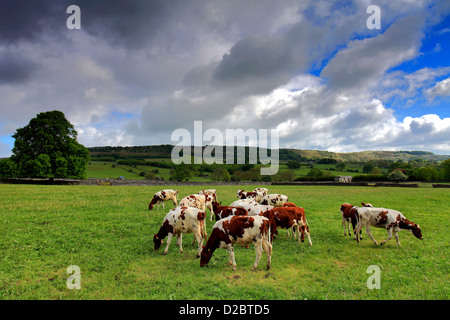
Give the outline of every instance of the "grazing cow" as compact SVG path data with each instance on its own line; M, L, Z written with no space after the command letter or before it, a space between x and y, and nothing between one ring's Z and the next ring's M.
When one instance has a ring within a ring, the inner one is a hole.
M177 200L178 190L166 189L162 190L155 193L150 203L149 204L149 210L152 210L155 204L157 204L158 205L157 209L159 209L159 206L161 203L164 210L164 201L172 200L175 208L177 205Z
M342 224L344 228L344 234L345 236L348 230L348 235L351 236L350 225L351 223L354 236L356 240L356 236L355 229L359 219L358 218L357 211L358 207L347 203L345 203L341 205L340 209L342 216ZM362 203L360 204L364 207L373 207L373 205L369 203ZM359 234L361 240L362 238L361 233L360 235Z
M189 233L193 232L198 244L197 258L199 257L202 249L203 239L207 237L203 232L205 221L206 213L200 209L189 207L178 207L171 210L165 217L162 225L158 233L154 235L153 241L155 246L155 250L159 249L165 237L167 236L167 244L163 254L167 254L169 245L170 245L173 235L177 235L178 238L177 243L179 246L181 254L183 252L182 245L182 233Z
M252 191L255 192L259 193L263 196L262 197L268 194L269 194L269 189L265 188L256 188Z
M241 200L237 200L230 204L230 206L235 207L237 207L242 205L251 204L256 204L256 205L260 204L253 199L239 199Z
M303 242L305 238L304 235L306 234L308 238L310 246L312 246L312 243L309 232L309 226L306 219L304 209L300 207L277 207L260 214L266 217L271 221L271 226L275 226L271 233L271 243L273 240L273 235L277 233L276 228L288 229L295 228L298 239L298 243ZM301 238L299 235L299 230L301 233Z
M260 202L260 204L265 205L271 205L277 207L281 207L288 201L288 197L286 195L276 194L269 194L265 196L264 196Z
M217 198L217 190L215 189L205 189L207 190L202 190L198 192L198 194L203 195L212 195L214 197L214 201L218 201Z
M289 202L285 202L283 206L284 207L297 207L297 205L293 204L295 203Z
M243 190L238 190L237 193L237 198L242 199L253 199L258 202L261 201L262 197L262 194L257 192L246 192Z
M264 212L273 208L274 208L274 206L266 205L261 205L256 202L253 202L249 203L240 203L234 206L237 207L243 208L247 210L249 216L259 215Z
M227 217L231 215L248 215L248 214L247 210L239 207L222 206L217 202L216 201L212 203L213 207L213 211L215 216L215 220L217 221Z
M364 207L356 209L359 216L359 221L356 228L356 233L360 232L361 228L364 226L368 235L376 245L378 245L377 241L373 238L370 227L372 226L380 228L385 228L388 233L388 237L380 244L382 245L391 239L393 235L395 236L398 246L401 246L399 239L398 232L401 230L409 230L413 235L419 239L423 239L422 233L419 225L406 219L402 213L396 210L381 208ZM359 237L355 238L359 243Z
M214 196L207 194L202 195L196 194L192 194L183 198L180 202L180 206L195 207L205 211L207 207L210 210L211 214L211 222L214 215L212 205L213 200L214 202Z
M263 249L267 256L267 270L269 270L271 265L272 246L268 239L270 236L270 223L267 218L260 216L230 216L226 218L218 221L214 225L210 236L201 253L200 264L201 267L205 266L210 260L214 252L218 248L226 248L229 256L228 266L232 265L232 269L236 271L236 265L233 244L247 245L253 243L255 247L256 255L256 260L251 270L256 270L257 266L262 254Z

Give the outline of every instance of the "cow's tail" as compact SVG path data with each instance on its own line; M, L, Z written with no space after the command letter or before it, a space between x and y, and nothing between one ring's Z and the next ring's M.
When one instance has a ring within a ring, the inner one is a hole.
M274 234L276 231L276 224L274 220L275 219L269 219L268 237L268 240L271 245L273 241Z

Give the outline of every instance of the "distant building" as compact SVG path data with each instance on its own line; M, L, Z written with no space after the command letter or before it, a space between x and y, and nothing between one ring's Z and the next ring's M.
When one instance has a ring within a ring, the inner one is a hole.
M335 182L340 183L348 183L352 182L352 177L350 176L339 176L335 178Z

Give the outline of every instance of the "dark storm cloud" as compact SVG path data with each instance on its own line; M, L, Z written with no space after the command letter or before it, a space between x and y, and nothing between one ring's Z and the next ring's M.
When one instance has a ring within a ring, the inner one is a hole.
M151 1L129 0L131 1L109 0L101 1L71 1L75 4L79 5L82 11L83 17L83 28L89 33L104 39L117 46L123 46L131 48L141 48L149 44L164 28L168 22L174 10L181 9L187 1L165 1L161 0Z
M222 60L214 72L214 80L221 82L252 81L256 80L262 77L274 76L276 74L286 72L292 64L291 52L290 48L285 46L280 39L260 39L253 37L247 37L239 42L231 48L230 53L223 56Z
M16 1L0 1L0 42L8 44L23 40L28 41L40 40L45 36L64 36L67 31L66 21L70 14L66 13L67 7L71 5L78 5L81 10L82 29L90 34L108 41L112 44L132 48L141 48L148 44L163 28L170 19L171 13L182 8L187 1L167 1L159 0L149 1L131 0L127 1L115 0L98 0L94 1L84 0L61 0L57 1L45 0L34 1L26 0L18 0Z
M19 0L15 1L0 1L0 43L8 44L23 40L31 41L42 36L46 33L54 33L55 30L60 29L57 25L58 16L64 23L65 19L64 15L67 5L62 12L58 12L58 7L54 5L56 1L40 1ZM65 23L60 24L65 28Z
M20 53L6 52L0 52L0 85L8 83L13 84L21 83L29 79L32 75L38 68L36 63L28 59L21 56Z

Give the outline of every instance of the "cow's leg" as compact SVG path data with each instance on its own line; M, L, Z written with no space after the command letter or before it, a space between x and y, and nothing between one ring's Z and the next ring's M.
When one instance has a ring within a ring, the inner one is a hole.
M297 223L297 225L292 227L292 231L293 233L294 239L298 239L296 238L300 239L299 230L299 226Z
M169 233L167 238L167 242L166 247L163 253L163 254L167 254L169 246L171 242L173 235L172 233Z
M358 235L361 232L362 226L363 225L361 221L357 224L355 231L356 238L355 239L359 244L360 240L360 239Z
M398 231L394 231L394 235L396 239L398 246L402 247L402 246L399 241L399 238Z
M356 225L357 224L355 220L351 218L349 222L348 220L348 235L351 236L351 232L352 230L354 234L355 231ZM351 227L351 230L350 229Z
M344 236L348 235L347 234L347 223L346 218L343 217L342 220L342 225L344 229Z
M263 250L262 245L262 239L257 239L257 240L253 242L255 247L256 255L255 263L254 264L252 268L252 271L255 271L260 260L262 253Z
M310 246L312 246L312 242L311 240L309 231L307 226L305 226L304 233L305 234L307 235Z
M351 235L351 223L352 225L351 219L350 221L347 217L346 222L346 232L347 232L350 237Z
M182 232L178 233L177 237L178 237L177 241L177 245L179 245L180 252L183 253L182 242L182 233L180 233Z
M262 243L261 239L258 239L253 241L253 244L255 248L256 258L251 270L254 271L257 269L257 266L261 257L262 253Z
M230 243L231 244L227 244L227 249L229 257L228 266L232 266L232 269L235 270L236 270L236 263L235 258L233 245Z
M371 238L375 245L378 245L378 243L374 238L371 232L371 229L369 225L366 225L365 228L366 228L366 232L370 238Z
M392 229L390 228L387 229L388 235L388 236L385 240L381 242L381 245L385 244L388 241L392 238L393 234Z
M202 228L201 226L196 230L194 232L194 236L197 241L198 247L197 258L199 258L201 254L202 250L203 241L202 232Z
M271 266L271 260L272 250L272 246L268 240L266 239L268 238L263 237L262 242L262 246L267 256L267 270L269 270Z

